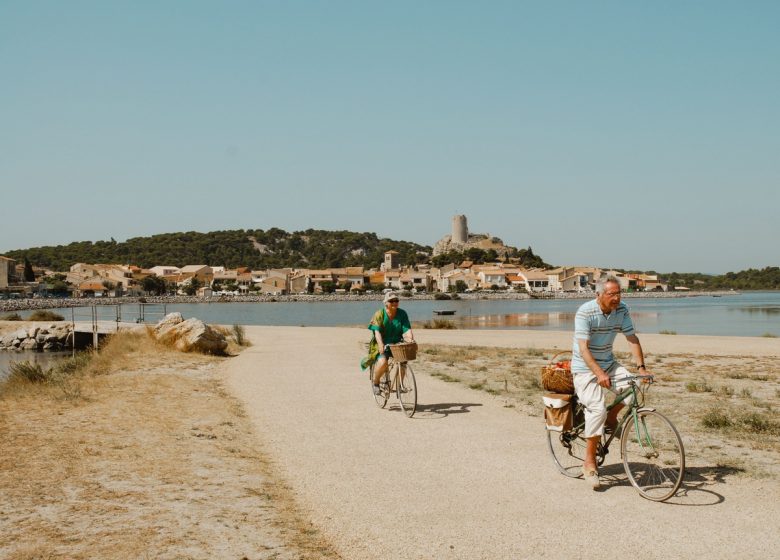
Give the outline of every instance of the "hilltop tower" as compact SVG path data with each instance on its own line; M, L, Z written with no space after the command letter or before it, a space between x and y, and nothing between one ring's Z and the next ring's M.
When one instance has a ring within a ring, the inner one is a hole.
M504 245L501 239L483 233L477 234L468 232L467 217L464 215L455 215L452 219L452 231L451 235L447 235L434 244L433 251L433 256L444 254L451 251L455 251L462 252L470 248L475 248L485 250L495 250L499 256L505 256L512 250L517 250L513 247Z
M455 215L452 219L452 229L451 242L455 243L464 244L468 242L468 232L467 219L465 215Z

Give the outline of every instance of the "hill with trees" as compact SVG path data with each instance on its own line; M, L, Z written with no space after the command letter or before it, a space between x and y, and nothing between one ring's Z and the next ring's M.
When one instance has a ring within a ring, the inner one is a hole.
M376 269L383 261L385 251L393 250L399 253L399 260L403 266L430 263L438 266L470 260L476 263L491 262L497 258L495 252L470 249L464 253L454 252L432 258L432 247L409 242L380 238L374 233L358 233L346 231L306 230L289 233L276 227L266 230L232 230L203 233L191 231L132 238L124 242L114 240L93 242L89 241L74 242L67 245L49 246L10 251L5 254L8 258L57 271L66 271L76 262L133 264L145 268L160 265L184 266L190 264L205 264L230 268L247 267L254 269L291 267L317 269L356 266ZM544 266L544 261L529 248L512 254L526 266Z

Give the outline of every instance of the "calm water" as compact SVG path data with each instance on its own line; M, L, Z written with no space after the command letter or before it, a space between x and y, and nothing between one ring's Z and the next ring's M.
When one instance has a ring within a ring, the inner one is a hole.
M661 331L673 331L679 334L730 336L760 336L771 334L780 337L780 292L754 292L734 295L675 298L623 298L630 310L639 333L657 333ZM429 321L436 318L450 320L462 329L515 329L572 330L575 311L586 300L459 300L455 301L402 301L402 306L409 314L413 322ZM338 326L366 325L373 312L382 305L377 301L362 302L272 303L215 303L166 305L165 312L180 311L185 318L196 317L211 324ZM0 379L4 376L11 361L27 359L41 362L44 367L67 353L0 352ZM99 320L116 320L116 310L112 307L98 308ZM91 309L77 308L73 313L77 321L91 321ZM146 320L153 322L162 317L164 309L160 306L146 311ZM137 306L128 305L123 308L123 320L129 320L138 315ZM455 316L436 316L433 310L455 310ZM73 314L69 309L54 309L69 320ZM22 312L25 318L31 312Z
M767 333L780 336L780 292L752 292L718 297L706 296L675 298L624 298L639 332L652 333L671 331L681 334L736 336L761 336ZM414 323L439 318L451 320L460 328L491 329L523 328L551 330L572 330L575 311L586 300L481 300L427 301L402 301L402 305ZM320 326L366 325L373 312L382 305L377 301L360 302L274 303L216 303L167 305L167 312L180 311L185 318L196 317L208 323L218 324ZM455 316L438 317L432 311L441 309L456 310ZM115 318L116 313L111 307L101 311L107 319ZM70 319L70 309L59 309L59 313ZM80 310L86 316L82 320L89 320L89 310Z

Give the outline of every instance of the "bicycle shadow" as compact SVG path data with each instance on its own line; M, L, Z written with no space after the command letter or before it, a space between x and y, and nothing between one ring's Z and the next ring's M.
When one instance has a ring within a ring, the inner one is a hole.
M726 477L742 473L746 470L738 467L710 466L701 467L686 467L683 483L675 495L663 503L671 505L693 507L714 506L725 502L725 497L709 487L714 485L727 483ZM621 462L600 467L599 472L602 482L601 492L613 487L632 487L625 473Z
M471 412L470 408L480 406L484 406L480 403L433 403L431 404L418 404L416 410L414 418L433 419L441 419L453 414L461 414Z

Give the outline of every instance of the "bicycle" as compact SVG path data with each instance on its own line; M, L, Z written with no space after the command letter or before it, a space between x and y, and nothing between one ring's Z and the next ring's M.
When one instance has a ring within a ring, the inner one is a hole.
M380 389L379 394L373 394L377 406L384 409L392 391L395 392L405 415L410 418L415 414L417 402L417 390L414 372L409 361L414 360L416 356L417 343L400 343L385 346L391 351L391 356L388 360L388 366L379 383ZM375 363L369 367L369 379L372 386L372 395Z
M685 454L682 440L677 430L670 420L653 408L643 406L646 389L653 383L653 375L631 375L628 387L618 394L608 410L633 396L614 430L603 435L597 449L597 464L602 466L614 438L620 438L622 463L629 481L642 497L654 501L662 502L673 496L682 484L685 468ZM559 471L566 476L576 478L582 476L582 466L585 455L586 441L583 434L585 426L583 405L573 395L572 400L573 420L571 429L559 432L546 430L549 450Z

